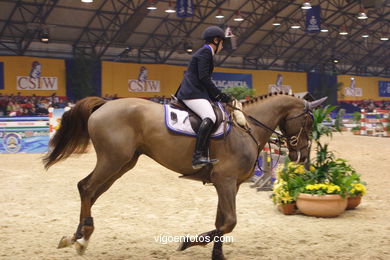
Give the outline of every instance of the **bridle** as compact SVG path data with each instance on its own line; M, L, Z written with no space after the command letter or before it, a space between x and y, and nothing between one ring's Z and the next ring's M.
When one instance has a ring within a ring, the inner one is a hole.
M250 115L248 115L240 109L230 105L234 110L238 110L242 112L244 116L250 120L255 125L263 128L277 136L278 140L279 149L281 149L281 143L286 142L288 146L288 149L294 151L298 153L298 163L300 159L300 151L306 148L307 150L310 146L310 140L309 135L306 130L306 126L309 115L313 119L313 115L309 107L309 103L305 100L304 101L305 107L303 112L295 116L290 117L285 119L285 122L300 118L300 117L304 116L305 118L297 135L287 135L283 129L281 128L282 134L277 132L271 128ZM258 152L257 159L261 153L260 148L261 144L257 141L253 135L250 126L243 130L245 130L251 137L254 141L258 147ZM302 134L306 135L308 142L306 146L299 148L297 148L300 139ZM268 143L270 147L270 143L268 142ZM279 162L279 157L278 160Z

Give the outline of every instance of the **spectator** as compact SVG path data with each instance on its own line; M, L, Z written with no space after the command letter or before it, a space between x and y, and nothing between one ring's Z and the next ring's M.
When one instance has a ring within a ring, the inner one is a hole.
M23 116L44 115L48 115L48 109L50 106L56 108L63 108L67 106L72 105L66 97L62 99L54 93L49 97L39 97L34 94L30 97L26 96L22 96L19 91L15 97L12 93L8 96L3 96L0 92L0 116Z

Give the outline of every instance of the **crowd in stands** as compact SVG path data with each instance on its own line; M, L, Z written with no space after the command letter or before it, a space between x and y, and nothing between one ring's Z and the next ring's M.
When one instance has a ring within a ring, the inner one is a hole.
M72 105L66 97L58 97L55 92L50 96L37 96L34 94L31 96L22 96L20 92L15 95L12 94L8 95L4 95L0 92L0 116L28 116L47 115L49 107L59 108L63 108Z
M374 101L370 99L366 100L358 101L349 101L347 102L343 101L344 103L348 103L355 107L357 111L358 110L364 109L368 112L372 112L377 109L386 110L390 110L390 101Z
M166 104L170 102L171 99L169 98L164 97L166 96L153 96L155 97L148 99L154 102L162 104Z

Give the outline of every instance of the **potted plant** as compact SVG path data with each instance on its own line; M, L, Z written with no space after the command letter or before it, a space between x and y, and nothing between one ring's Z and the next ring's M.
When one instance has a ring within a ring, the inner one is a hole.
M234 86L236 87L225 88L223 91L223 92L232 96L238 100L243 100L247 98L247 97L251 98L254 96L255 92L255 90L251 88L248 88L244 86Z
M364 196L365 195L367 191L366 190L365 184L366 183L358 181L351 184L348 193L348 197L347 210L355 209L361 202L362 196Z
M375 128L374 128L376 132L383 132L384 130L384 126L382 122L381 121L381 116L378 114L376 114L375 117L377 121L376 121L377 123L375 124Z
M290 215L295 213L296 207L295 198L291 196L291 195L288 188L288 184L283 180L277 180L274 184L272 198L274 203L276 204L279 211L286 215Z
M297 196L306 182L305 177L306 170L303 165L296 164L288 161L288 158L283 166L279 166L277 170L277 179L274 183L272 198L273 202L282 213L288 215L294 214L296 210L296 200Z
M328 146L324 145L322 150L317 153L314 170L310 170L309 174L308 183L297 197L297 207L305 214L318 217L335 217L341 214L346 209L348 194L354 182L360 181L360 175L344 160L339 158L335 158L333 153L327 150Z
M306 185L302 192L298 196L297 205L301 212L307 215L319 217L336 217L342 213L346 209L347 203L347 199L342 192L340 186L330 183L318 183L316 184L310 184Z
M356 126L352 128L352 131L354 135L360 135L360 126Z

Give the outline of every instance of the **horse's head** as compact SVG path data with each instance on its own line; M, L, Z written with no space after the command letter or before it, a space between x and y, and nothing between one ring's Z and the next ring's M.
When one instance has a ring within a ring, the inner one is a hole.
M310 102L305 100L305 106L303 111L298 112L295 110L290 111L284 120L280 123L279 127L285 137L286 137L290 160L299 163L305 162L308 157L310 145L310 140L312 129L313 119L312 110L317 107L321 105L328 97L324 97L324 98Z

